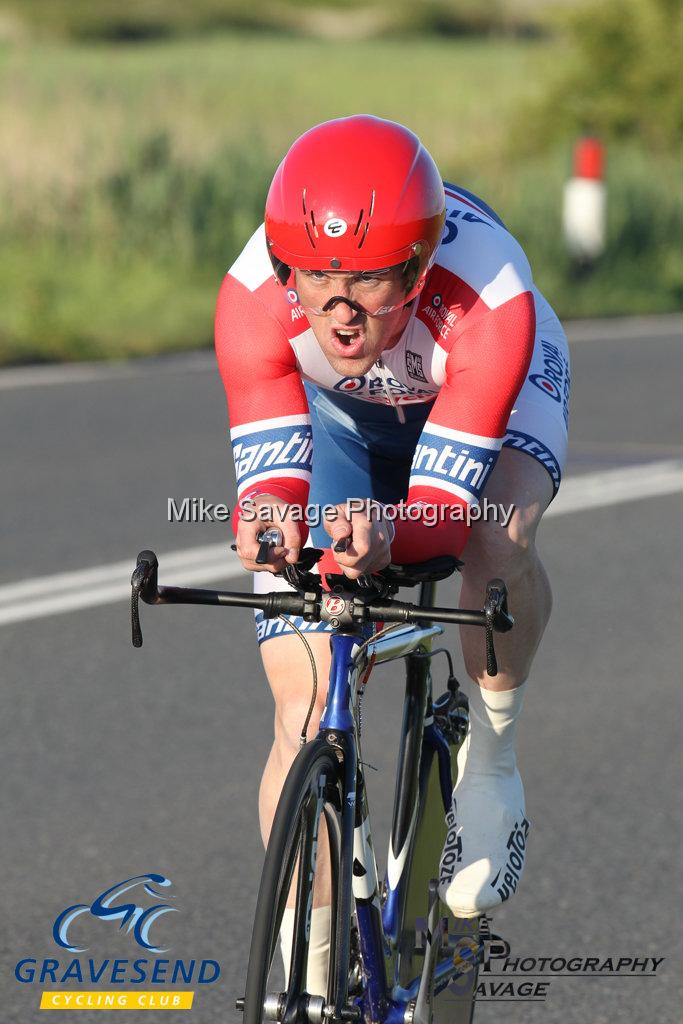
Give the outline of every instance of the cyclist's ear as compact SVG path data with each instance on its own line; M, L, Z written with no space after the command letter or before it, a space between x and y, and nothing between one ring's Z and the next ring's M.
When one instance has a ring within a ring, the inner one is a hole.
M419 257L413 256L403 265L402 272L402 282L406 294L412 290L416 283L420 267Z

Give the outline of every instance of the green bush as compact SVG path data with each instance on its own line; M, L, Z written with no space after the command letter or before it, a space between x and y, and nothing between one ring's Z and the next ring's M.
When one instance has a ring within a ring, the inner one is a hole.
M105 176L70 208L71 216L49 230L23 218L5 222L1 236L0 291L9 297L0 325L0 363L40 359L115 358L211 344L213 306L221 277L261 219L265 193L273 167L256 143L221 151L200 168L174 157L167 136L154 133L133 149L117 173ZM562 317L670 311L683 307L683 185L675 158L654 165L630 148L617 150L610 159L608 179L609 245L592 274L578 280L563 247L560 225L561 196L569 158L565 150L500 173L462 179L456 167L445 163L443 174L476 191L496 209L527 251L538 284Z
M607 163L607 243L605 252L590 272L578 276L564 246L561 224L561 198L570 165L570 151L564 146L547 155L517 166L512 179L503 192L491 183L490 201L497 206L510 230L517 236L528 254L537 284L563 318L668 312L683 308L683 180L680 174L680 154L652 161L634 145L613 144ZM481 181L483 191L488 183Z
M272 169L257 145L219 151L210 163L198 168L173 156L167 135L155 132L133 148L118 171L89 186L74 202L53 192L53 204L62 210L62 219L51 225L26 213L6 216L1 229L0 292L10 297L0 321L0 363L81 358L118 358L210 344L213 308L221 277L259 222Z
M425 39L354 43L358 74L346 77L347 49L322 46L316 41L242 35L132 47L73 44L18 47L0 62L0 289L0 363L40 359L113 358L210 344L214 301L222 276L260 220L268 182L287 143L311 123L367 106L381 114L404 120L421 133L446 177L476 191L497 210L528 252L538 284L563 316L664 311L683 307L683 184L680 173L680 150L654 157L631 142L608 147L608 249L592 275L577 279L565 253L560 228L561 200L571 156L566 139L543 155L506 154L502 142L509 117L541 81L537 64L558 54L544 44ZM331 84L328 92L317 88L323 77Z
M586 132L595 133L607 139L636 139L646 146L662 151L675 149L683 143L683 75L681 71L681 54L683 50L683 3L679 0L603 0L581 7L570 14L566 22L572 49L571 57L543 101L526 112L524 138L533 145L542 147L569 133Z
M260 0L256 4L240 0L118 0L0 0L0 15L4 10L19 19L33 35L44 37L54 36L79 40L142 41L209 32L218 29L244 29L274 31L286 34L355 38L385 35L429 34L450 35L527 34L537 32L545 25L545 12L554 0L490 0L485 5L476 0L315 0Z

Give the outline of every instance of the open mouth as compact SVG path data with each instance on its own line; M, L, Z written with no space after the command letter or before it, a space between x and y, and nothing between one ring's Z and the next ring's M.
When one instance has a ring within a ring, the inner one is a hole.
M354 342L360 338L360 329L334 329L334 334L337 340L344 346L352 346Z
M365 337L364 333L361 328L333 328L331 333L333 348L339 356L347 358L353 358L361 354L364 345Z

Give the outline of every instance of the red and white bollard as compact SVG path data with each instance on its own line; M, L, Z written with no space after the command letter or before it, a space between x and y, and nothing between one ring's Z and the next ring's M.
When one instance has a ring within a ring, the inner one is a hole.
M565 184L563 208L563 228L567 247L571 257L578 263L590 264L603 253L606 242L606 189L604 181L604 150L601 142L595 138L583 138L577 142L574 154L574 176Z

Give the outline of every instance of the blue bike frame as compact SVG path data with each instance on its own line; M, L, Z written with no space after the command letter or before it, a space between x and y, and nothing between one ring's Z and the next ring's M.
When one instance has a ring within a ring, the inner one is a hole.
M330 737L333 733L345 756L345 798L342 816L342 860L338 900L345 902L345 893L353 892L361 951L367 982L360 1004L363 1018L387 1024L404 1024L407 1006L419 997L422 975L414 973L415 933L420 918L404 926L413 858L418 830L436 757L441 822L450 805L452 789L451 747L432 717L428 653L433 637L443 632L442 626L433 625L422 628L406 627L370 643L358 665L354 659L361 645L373 635L369 632L331 634L332 661L327 702L320 727ZM386 883L382 902L371 833L363 768L358 762L359 742L355 712L359 682L370 661L383 662L406 657L408 666L403 726ZM461 958L458 966L451 954L436 956L433 974L434 992L439 992L470 969L479 947L474 944L470 955ZM349 969L344 955L337 962L339 974L335 988L341 1001L346 990L343 972ZM419 905L427 918L428 878L420 879ZM438 865L426 865L431 877ZM425 936L430 932L425 919Z

